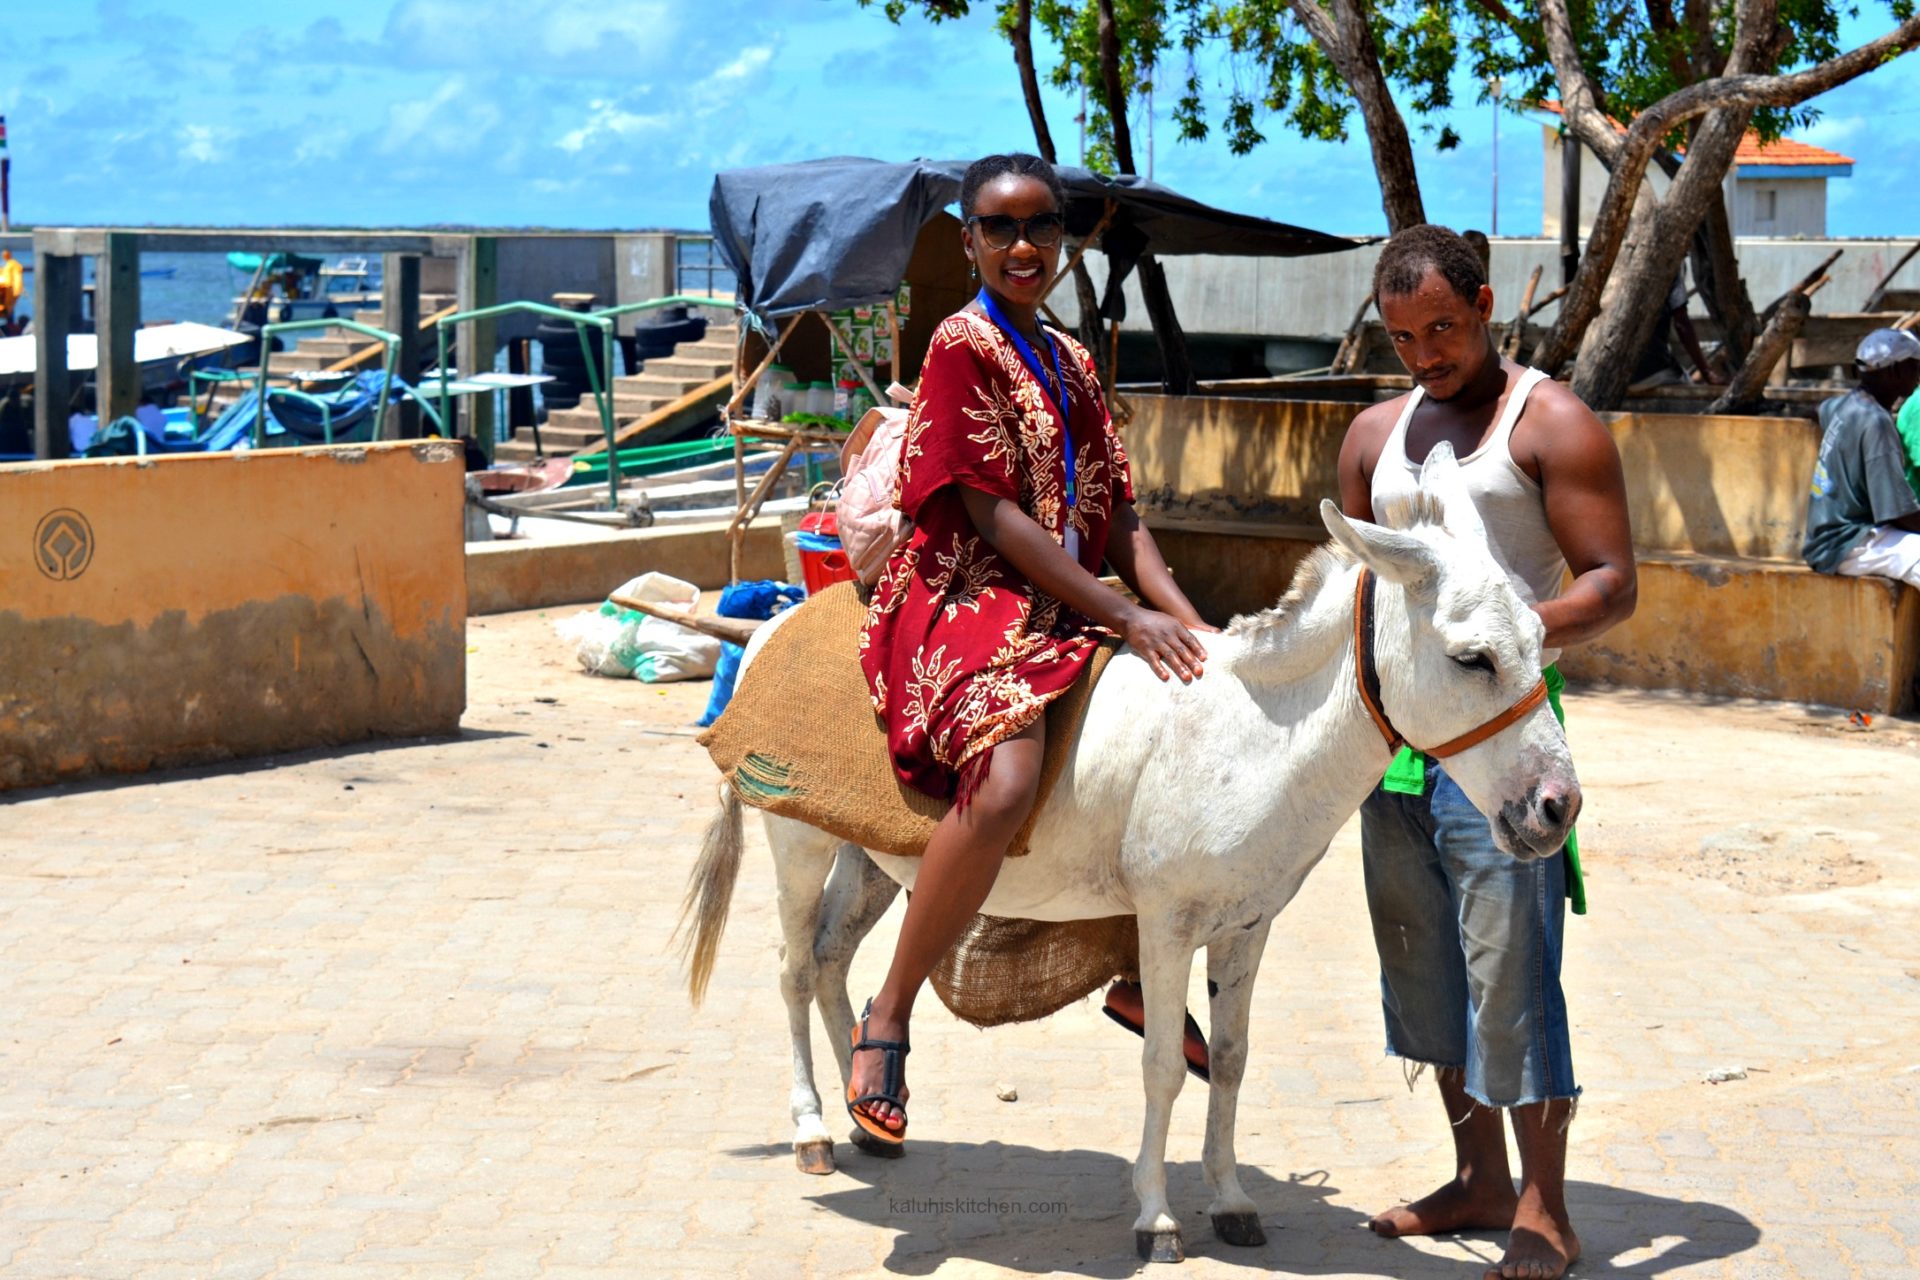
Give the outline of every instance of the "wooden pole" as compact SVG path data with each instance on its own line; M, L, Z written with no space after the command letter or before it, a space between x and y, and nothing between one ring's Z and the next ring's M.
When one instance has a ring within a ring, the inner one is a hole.
M1544 265L1536 265L1527 284L1519 310L1500 349L1507 359L1517 359L1522 345L1526 321L1531 312L1533 300L1544 271Z
M424 348L420 335L420 298L421 258L413 254L389 253L384 255L382 285L382 327L399 336L394 375L410 386L418 386ZM399 438L417 438L420 434L420 411L417 403L409 397L396 407Z
M614 604L656 618L673 623L715 638L743 645L747 644L762 624L761 620L741 619L712 615L701 615L652 602L628 597L615 593L609 597Z
M897 382L902 379L903 359L901 344L899 318L896 302L891 300L887 303L888 325L891 356L889 363L890 380Z
M1844 253L1845 249L1837 249L1812 270L1804 276L1766 309L1765 315L1770 318L1775 309L1779 308L1786 300L1797 294L1804 295L1809 293L1817 281L1827 274L1828 270Z
M1055 276L1042 296L1042 302L1064 278L1069 277L1082 260L1087 251L1109 226L1118 208L1117 202L1110 199L1106 203L1102 217L1077 247L1067 263Z
M493 307L498 301L498 240L490 236L469 236L459 279L459 305L463 311ZM457 373L462 379L493 370L497 337L497 320L491 317L464 323L464 332L458 335ZM477 441L490 464L496 454L492 396L479 395L466 398L465 411L468 437Z
M1349 371L1349 366L1358 360L1367 312L1373 304L1373 294L1369 292L1357 309L1330 364L1331 371L1336 374Z
M1561 148L1561 264L1563 276L1563 290L1570 286L1577 272L1580 254L1581 176L1584 148L1572 131L1563 125Z
M1746 359L1732 377L1726 390L1709 408L1710 413L1720 414L1750 412L1761 404L1768 379L1781 358L1787 353L1810 313L1811 299L1797 289L1789 291L1773 308L1770 319Z
M1870 292L1862 308L1863 312L1872 312L1878 309L1893 279L1906 264L1920 253L1920 241L1916 241L1881 278Z
M613 442L616 446L673 419L711 402L725 391L730 379L728 374L722 376L692 390L622 426L614 433Z
M133 416L141 397L141 374L134 358L134 336L140 325L139 241L136 233L115 231L105 234L105 251L96 258L96 338L98 345L96 380L98 417L102 428L118 418Z
M1527 313L1527 319L1531 317L1565 296L1568 291L1568 287L1564 285L1557 288L1533 305Z
M766 355L755 369L739 383L723 411L723 417L730 419L760 379L774 362L786 340L798 323L800 317L793 317L779 334ZM736 371L744 365L744 337L745 325L743 321L742 328L742 344L739 348L736 360Z
M55 255L36 245L35 257L33 326L36 350L34 392L35 452L39 459L62 459L71 455L71 437L68 424L74 382L68 366L67 340L78 316L81 294L81 259L68 255Z
M886 398L865 366L856 356L853 342L826 311L814 311L809 313L817 316L829 330L834 340L846 354L848 360L874 397L876 405L887 403Z

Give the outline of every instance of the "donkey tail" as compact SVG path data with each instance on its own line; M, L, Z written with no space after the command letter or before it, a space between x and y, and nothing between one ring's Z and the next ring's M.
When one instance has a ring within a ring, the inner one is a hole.
M672 939L680 941L680 955L688 967L690 999L697 1006L703 1001L716 960L744 850L743 805L735 789L724 779L719 785L719 804L704 833L701 852L691 874L682 911Z

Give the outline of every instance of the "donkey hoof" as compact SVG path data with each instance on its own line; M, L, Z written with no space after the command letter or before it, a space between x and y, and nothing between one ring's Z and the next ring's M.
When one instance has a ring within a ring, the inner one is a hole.
M1225 1244L1236 1247L1255 1247L1265 1245L1267 1241L1257 1213L1250 1211L1212 1214L1212 1224L1216 1237Z
M1144 1261L1156 1263L1176 1263L1184 1261L1185 1253L1183 1240L1180 1232L1176 1229L1157 1231L1135 1229L1136 1254Z
M797 1143L794 1148L797 1168L803 1173L815 1175L828 1175L834 1173L836 1168L832 1141L825 1139Z
M888 1144L873 1138L862 1129L856 1126L849 1138L855 1146L868 1155L884 1159L898 1159L904 1155L904 1146L900 1144Z

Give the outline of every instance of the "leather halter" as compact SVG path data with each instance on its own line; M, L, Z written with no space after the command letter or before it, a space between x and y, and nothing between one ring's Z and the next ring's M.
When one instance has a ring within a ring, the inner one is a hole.
M1394 726L1385 711L1381 700L1380 681L1375 658L1373 625L1376 579L1371 570L1362 567L1357 581L1354 632L1357 686L1363 705L1385 741L1390 753L1397 753L1402 746L1412 746ZM1547 697L1546 683L1542 677L1532 689L1504 711L1476 728L1433 748L1413 748L1425 755L1436 758L1446 758L1476 746L1508 728L1536 709Z

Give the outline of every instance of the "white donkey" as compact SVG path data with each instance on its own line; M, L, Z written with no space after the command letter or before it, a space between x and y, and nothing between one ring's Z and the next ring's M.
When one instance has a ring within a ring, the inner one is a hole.
M1210 1094L1202 1158L1216 1234L1231 1245L1264 1243L1256 1207L1238 1182L1233 1141L1255 973L1273 921L1383 774L1397 738L1451 757L1447 772L1492 822L1499 847L1524 860L1559 851L1579 810L1579 789L1567 744L1540 685L1543 627L1494 560L1450 449L1440 446L1423 469L1420 495L1385 526L1347 520L1330 501L1320 511L1335 543L1306 560L1278 608L1236 620L1224 635L1207 635L1207 675L1188 686L1158 681L1144 661L1122 648L1096 686L1077 742L1034 830L1030 856L1005 861L982 911L992 916L1052 921L1137 915L1145 1014L1143 1139L1133 1172L1136 1247L1144 1258L1178 1262L1185 1254L1178 1220L1167 1203L1164 1158L1171 1108L1184 1079L1183 1014L1194 952L1206 946L1211 981ZM850 1077L849 958L900 887L913 888L918 859L865 852L793 819L763 814L776 866L778 908L785 937L782 982L792 1036L794 1145L801 1170L828 1174L835 1164L811 1070L810 1007L817 998L844 1084ZM741 801L726 783L688 893L693 994L699 999L711 970L743 850Z

